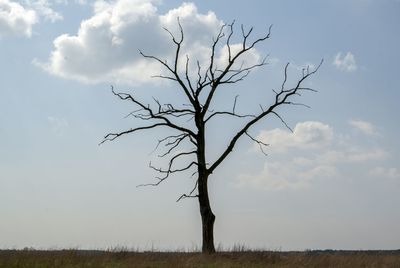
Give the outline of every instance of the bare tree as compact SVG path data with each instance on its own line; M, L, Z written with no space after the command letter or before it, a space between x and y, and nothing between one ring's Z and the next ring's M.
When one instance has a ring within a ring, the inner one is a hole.
M198 198L202 225L202 252L207 253L215 253L214 240L214 228L215 216L210 205L208 189L208 179L233 150L240 138L246 137L257 143L262 148L267 145L249 134L249 130L257 123L268 116L276 116L284 125L290 129L282 117L276 110L278 106L293 105L306 105L293 101L305 91L317 91L309 87L303 86L304 82L318 70L322 62L314 70L304 69L301 77L291 87L287 87L288 69L289 63L284 67L283 81L279 90L273 90L273 99L269 105L260 105L260 112L256 114L240 114L235 111L237 99L235 96L232 110L216 111L210 109L214 99L221 85L234 84L244 79L255 69L267 64L266 59L247 67L236 64L258 44L270 38L271 26L265 36L249 41L253 28L246 30L241 25L241 48L237 51L233 52L231 41L234 31L234 23L222 26L211 44L211 58L203 70L201 64L197 61L197 73L194 79L191 75L189 64L190 59L187 55L181 68L179 63L182 58L181 50L184 39L184 32L178 19L180 34L179 39L167 29L176 48L173 62L170 64L165 60L158 57L140 52L143 57L158 62L166 71L167 75L157 75L158 78L170 80L177 84L177 90L182 91L186 99L186 103L178 105L171 103L161 103L155 97L153 106L142 102L137 98L127 93L118 93L112 89L113 94L122 100L130 101L137 109L128 114L147 123L121 132L107 134L101 143L114 140L123 135L156 128L167 128L177 133L168 135L158 141L157 148L163 146L166 151L159 155L168 159L168 166L164 168L155 167L150 162L150 167L161 174L154 183L144 184L139 186L156 186L165 181L172 174L194 169L193 175L196 179L192 190L188 193L181 195L177 201L186 198ZM221 116L226 116L242 119L242 126L227 143L226 148L211 162L207 159L206 132L210 120ZM216 67L216 49L222 45L226 45L228 56L223 68ZM184 144L190 144L193 149L183 151ZM182 159L189 159L186 163Z

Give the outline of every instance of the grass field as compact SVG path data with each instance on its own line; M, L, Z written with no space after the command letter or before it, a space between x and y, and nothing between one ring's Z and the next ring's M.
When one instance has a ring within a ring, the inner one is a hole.
M213 255L204 255L200 253L168 252L145 252L111 251L67 250L48 250L44 251L34 250L2 250L0 253L0 268L101 268L156 267L294 267L298 268L305 267L349 267L353 268L362 267L381 267L400 268L400 250L394 251L330 251L280 252L260 251L221 252Z

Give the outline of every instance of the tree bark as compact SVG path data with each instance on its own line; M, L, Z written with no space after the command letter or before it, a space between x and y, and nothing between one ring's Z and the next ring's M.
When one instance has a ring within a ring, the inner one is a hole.
M208 176L207 175L203 176L199 176L198 192L199 194L198 199L199 201L200 211L202 222L202 252L209 254L215 253L214 238L214 228L215 216L212 211L209 200L207 185Z
M208 190L208 178L210 174L208 170L207 170L205 146L205 126L202 114L199 106L197 110L198 112L196 118L196 125L198 130L197 137L197 146L198 180L198 197L200 212L202 223L202 252L208 254L215 253L214 238L214 228L215 216L212 211L210 204Z

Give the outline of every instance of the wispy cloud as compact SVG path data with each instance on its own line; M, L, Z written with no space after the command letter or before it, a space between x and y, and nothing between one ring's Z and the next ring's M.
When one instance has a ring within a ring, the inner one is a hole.
M298 123L294 129L293 133L287 130L278 128L267 131L263 131L256 137L260 140L271 145L268 148L269 156L264 165L264 167L258 174L242 174L238 176L237 183L237 187L244 187L248 186L260 189L276 190L293 189L300 189L309 187L317 180L335 177L347 177L347 171L364 173L372 166L378 166L382 161L386 161L390 155L387 151L379 147L374 147L357 145L357 137L335 133L332 127L321 122L308 121L306 122ZM398 169L388 169L377 168L369 173L375 175L379 174L392 177L398 176ZM362 176L369 175L367 173Z
M332 165L319 164L309 165L310 161L302 161L299 159L293 159L290 161L266 161L262 170L262 171L257 174L240 174L237 181L237 187L247 187L249 186L257 189L272 190L283 190L290 189L294 190L307 188L312 184L313 180L321 178L329 178L337 174L336 168Z
M382 167L378 166L380 167L376 167L370 170L370 175L375 177L382 178L396 179L400 179L400 171L398 168L392 167L390 168L386 167Z
M295 70L304 72L311 71L315 70L316 68L315 64L308 62L299 65L294 62L291 62L289 66L290 67L295 69Z
M49 116L48 115L47 120L50 125L51 129L54 133L58 135L62 135L65 130L66 129L70 126L69 125L68 121L62 118L58 118L53 116Z
M59 4L64 4L66 5L72 2L73 3L79 4L80 5L84 5L88 4L88 0L73 0L75 1L69 0L56 0L55 2Z
M370 136L378 136L380 135L375 126L371 123L366 121L360 120L350 120L349 123L351 126L364 134Z
M351 72L356 71L358 67L354 56L351 52L347 52L343 57L341 52L340 52L338 53L337 53L333 62L333 65L337 67L336 68L342 71Z

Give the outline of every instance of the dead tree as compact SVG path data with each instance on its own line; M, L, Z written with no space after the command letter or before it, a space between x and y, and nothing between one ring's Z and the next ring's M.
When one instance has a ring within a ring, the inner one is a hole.
M177 85L177 89L183 92L187 102L178 105L171 103L161 103L155 97L153 106L142 102L135 96L127 93L117 93L112 87L112 93L122 100L131 102L137 108L129 115L145 122L146 124L120 132L107 134L101 143L114 140L123 135L151 129L166 128L172 130L177 134L166 136L158 141L157 149L164 145L165 152L159 156L168 158L168 164L166 168L159 168L150 163L150 167L161 174L154 183L144 184L139 186L156 186L165 181L172 174L194 169L195 180L193 188L190 192L180 196L177 201L186 198L198 198L202 225L202 252L207 253L214 253L214 227L215 217L210 204L208 189L208 181L210 176L228 156L233 150L240 138L246 137L257 143L261 148L267 145L249 134L249 130L257 123L268 116L276 116L286 127L290 128L276 110L278 106L293 105L306 105L297 102L293 99L300 97L302 92L309 91L317 91L302 84L321 67L322 61L314 70L304 69L300 78L291 86L287 87L288 69L289 63L284 67L283 82L278 90L273 90L273 97L270 104L261 104L259 114L238 114L235 110L237 97L235 98L232 110L216 111L210 109L221 85L233 84L243 80L255 69L267 64L266 60L257 63L246 67L235 67L237 62L256 46L270 37L271 27L264 36L250 41L253 27L246 31L242 25L241 30L241 49L234 53L232 49L231 39L234 33L234 23L222 26L211 44L211 56L206 68L202 68L197 60L197 73L195 78L191 77L189 67L189 57L184 58L186 64L180 67L181 50L184 39L184 32L178 19L180 34L179 39L167 29L176 48L172 64L158 57L140 52L143 57L158 62L166 71L167 75L157 75L156 77L173 81ZM231 139L227 142L226 147L212 162L207 158L206 133L210 120L222 116L226 116L242 119L242 126L239 131L233 134ZM228 56L224 68L216 67L216 49L222 45L226 45ZM193 149L187 150L182 149L184 143L191 144ZM184 164L182 164L182 159L193 159Z

